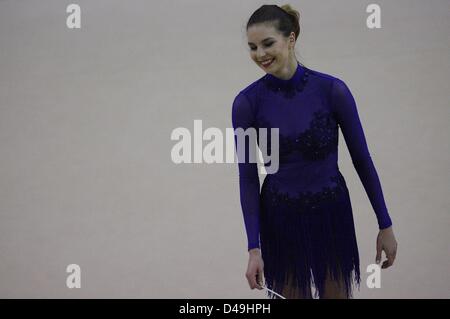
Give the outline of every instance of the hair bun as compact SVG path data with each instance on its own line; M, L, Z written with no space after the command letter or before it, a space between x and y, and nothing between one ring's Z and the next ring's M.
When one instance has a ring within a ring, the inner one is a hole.
M291 7L291 5L287 4L282 6L281 5L281 10L282 9L289 14L295 16L296 20L299 21L300 17L300 16L299 12Z

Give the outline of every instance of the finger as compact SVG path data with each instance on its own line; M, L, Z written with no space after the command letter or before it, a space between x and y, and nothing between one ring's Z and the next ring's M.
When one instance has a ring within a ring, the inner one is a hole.
M250 285L251 289L254 289L256 286L256 278L254 274L252 277L251 275L250 281Z
M258 288L258 272L256 271L253 275L251 279L252 281L252 289L257 288Z
M390 267L391 265L392 267L392 261L388 259L384 261L382 267L382 269L385 269Z
M260 290L263 289L262 286L260 275L261 274L257 274L256 279L256 288Z
M388 263L389 261L389 266L393 265L395 258L395 254L391 254L387 255Z
M380 264L381 260L381 253L377 252L376 256L375 260L376 258L376 264Z
M259 270L258 279L258 283L260 287L259 289L263 289L262 286L263 286L264 278L264 274L263 269L261 269Z
M377 264L379 264L381 262L382 254L382 247L380 239L377 236L376 245L376 257L375 259Z
M252 274L248 273L250 274L246 274L246 277L250 288L253 289L254 289L254 283L252 278L253 278Z
M377 243L376 259L375 257L376 261L376 264L380 264L382 255L382 251L381 246L380 247Z

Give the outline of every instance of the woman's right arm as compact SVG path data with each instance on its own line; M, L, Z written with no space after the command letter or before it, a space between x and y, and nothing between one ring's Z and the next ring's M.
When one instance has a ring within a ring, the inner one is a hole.
M260 183L257 168L257 163L252 163L248 161L250 152L256 152L256 139L249 139L250 143L244 143L243 153L238 150L238 138L236 129L241 128L245 131L249 128L255 128L256 133L255 120L255 109L249 99L244 93L240 92L235 98L232 107L232 122L235 133L235 147L237 151L239 175L240 200L247 236L247 248L249 252L256 252L260 247L259 241L260 219Z

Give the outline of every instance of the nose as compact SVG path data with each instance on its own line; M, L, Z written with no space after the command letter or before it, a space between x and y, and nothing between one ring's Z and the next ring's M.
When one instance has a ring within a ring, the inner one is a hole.
M257 60L260 61L267 56L266 55L266 54L263 48L257 48L256 55Z

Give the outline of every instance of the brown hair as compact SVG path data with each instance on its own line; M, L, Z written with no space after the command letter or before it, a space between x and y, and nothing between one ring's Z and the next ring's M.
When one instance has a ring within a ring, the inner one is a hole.
M288 4L279 7L278 5L263 5L254 12L249 19L247 23L247 30L252 25L260 23L264 23L273 22L276 29L287 38L291 32L295 33L296 41L300 33L300 15L298 11L294 9Z

